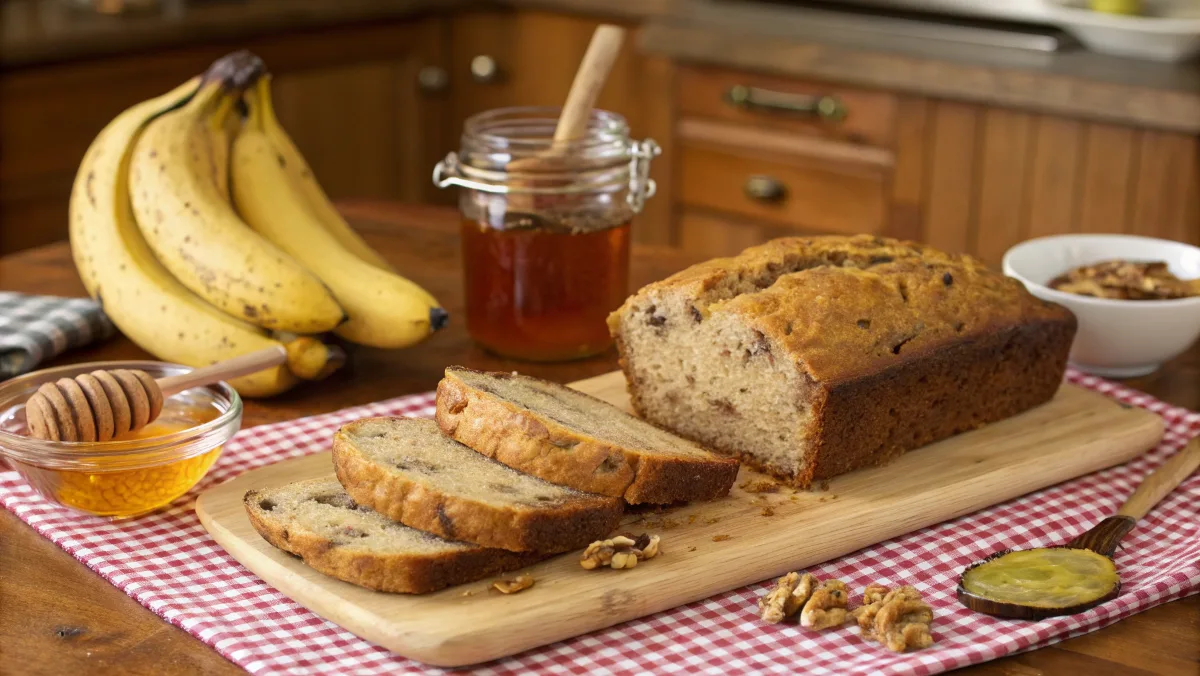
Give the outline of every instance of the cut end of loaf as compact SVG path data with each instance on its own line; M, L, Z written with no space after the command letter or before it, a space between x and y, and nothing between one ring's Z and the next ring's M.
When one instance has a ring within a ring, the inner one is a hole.
M813 389L810 383L769 339L728 314L703 317L703 312L681 295L654 294L631 303L620 316L617 328L623 364L637 411L647 419L717 451L741 457L755 467L783 477L808 476L808 430L813 418Z

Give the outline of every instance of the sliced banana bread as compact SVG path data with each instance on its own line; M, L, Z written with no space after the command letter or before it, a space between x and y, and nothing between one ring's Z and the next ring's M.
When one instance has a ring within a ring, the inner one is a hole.
M735 459L723 457L628 414L603 401L559 384L510 373L486 373L460 367L449 367L437 390L436 418L443 432L477 451L515 469L583 491L622 498L629 503L669 504L673 502L710 499L726 495L736 479L739 465Z
M970 256L952 255L913 243L867 236L783 238L747 250L737 256L702 263L640 290L609 318L635 410L648 420L717 450L740 455L747 463L802 485L864 466L882 463L904 452L1018 413L1049 400L1059 387L1077 324L1068 309L1033 297L1019 282L991 271Z
M333 476L294 483L276 488L248 491L244 498L244 504L253 527L273 546L302 558L307 565L322 573L347 582L378 591L410 593L425 593L523 567L545 557L537 554L521 554L443 539L398 523L354 502Z
M616 498L582 492L547 482L498 463L443 435L434 420L381 417L358 420L341 427L333 438L334 467L341 484L355 501L408 526L444 537L514 551L560 552L586 546L617 528L625 506Z

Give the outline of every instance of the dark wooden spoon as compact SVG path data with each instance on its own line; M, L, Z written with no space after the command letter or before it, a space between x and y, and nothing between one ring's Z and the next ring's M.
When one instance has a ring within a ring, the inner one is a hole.
M969 572L983 566L1003 566L1005 557L1014 554L1047 550L1079 550L1078 560L1085 564L1095 562L1097 553L1110 561L1121 539L1134 528L1136 522L1185 479L1200 465L1200 437L1190 440L1187 446L1165 462L1159 469L1147 476L1115 515L1104 519L1094 527L1062 546L1016 552L1009 550L998 552L964 569L960 577L957 589L957 600L970 609L987 614L1006 618L1035 619L1081 612L1116 597L1120 590L1120 578L1114 575L1114 582L1106 593L1079 603L1060 607L1029 605L1017 602L999 600L968 590L965 581ZM1017 588L1020 583L1013 583L1013 588Z

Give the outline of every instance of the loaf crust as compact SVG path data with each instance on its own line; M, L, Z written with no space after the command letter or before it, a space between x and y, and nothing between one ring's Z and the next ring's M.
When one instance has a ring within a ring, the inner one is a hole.
M726 495L736 479L740 463L697 448L695 457L660 454L653 450L614 443L580 431L465 382L461 374L484 375L489 378L537 380L544 387L567 390L564 386L509 373L482 373L459 367L449 367L437 389L436 419L444 433L483 454L515 469L548 481L587 492L623 498L627 503L671 504L675 502L712 499ZM571 396L583 397L598 410L607 409L626 415L606 402L570 389Z
M733 257L708 261L641 289L609 317L634 408L647 419L724 452L740 456L748 464L802 486L864 466L884 463L905 451L1014 415L1051 399L1060 384L1077 324L1074 316L1063 307L1035 298L1017 281L992 272L974 258L947 254L918 244L868 236L777 239ZM670 382L671 375L645 366L667 352L683 354L679 366L693 381L722 383L731 377L724 375L709 381L715 357L745 363L742 379L762 387L756 374L769 372L789 381L794 400L804 411L797 429L780 431L794 436L796 463L787 468L755 448L734 445L721 426L751 425L730 402L721 402L729 416L719 421L663 403L662 397L683 396L682 388ZM691 358L670 341L672 331L697 331L708 321L744 332L745 354Z
M341 496L350 511L359 509L343 491L334 476L305 481L274 489L249 491L244 497L244 503L250 522L258 533L273 546L303 559L305 564L322 573L346 582L377 591L416 594L426 593L524 567L545 558L543 554L519 553L442 540L431 546L410 551L376 552L353 541L346 543L318 533L302 524L291 523L260 506L280 496L281 491L297 492L311 496ZM384 517L373 513L368 517L380 520L381 527L407 529L402 525L384 522Z
M617 498L575 491L524 476L503 465L484 458L454 440L442 438L435 421L398 418L367 418L343 425L333 437L333 456L336 476L353 500L405 525L449 539L513 551L556 553L584 547L596 539L602 539L619 525L625 505ZM435 459L441 450L446 466L455 467L456 458L442 449L450 445L475 458L488 470L478 481L509 487L513 495L500 503L492 496L471 491L454 491L429 480L415 467L404 470L385 464L385 458L364 449L360 440L363 432L387 426L406 431L402 443L443 445L430 451ZM529 493L528 484L540 484L542 503ZM435 436L436 440L423 441L421 436Z

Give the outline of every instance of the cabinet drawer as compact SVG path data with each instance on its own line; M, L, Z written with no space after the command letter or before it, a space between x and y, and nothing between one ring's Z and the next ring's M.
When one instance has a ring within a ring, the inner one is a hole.
M849 234L880 233L884 226L886 169L878 165L809 157L755 154L743 148L712 145L682 140L679 152L679 200L687 206L716 210L799 229Z
M808 81L713 68L683 67L679 72L677 89L679 110L684 115L719 119L756 125L765 125L794 132L886 148L891 146L898 99L893 94ZM840 112L841 117L827 114ZM823 108L825 114L814 109Z

